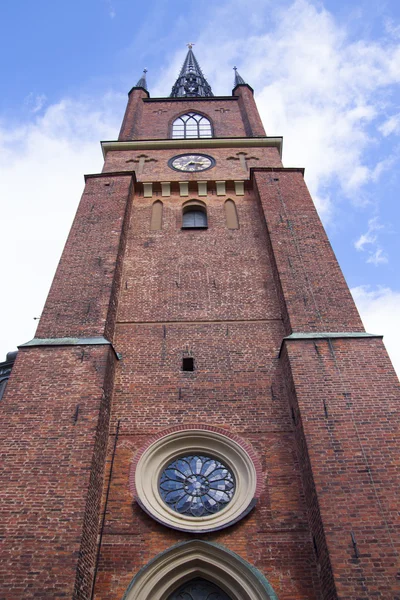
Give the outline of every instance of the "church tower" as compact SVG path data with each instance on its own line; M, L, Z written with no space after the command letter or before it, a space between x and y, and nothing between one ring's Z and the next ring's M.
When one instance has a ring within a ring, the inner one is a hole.
M104 165L102 172L85 176L86 186L34 339L21 346L0 404L1 468L0 498L2 539L0 579L0 599L149 600L351 600L400 598L399 535L399 386L380 336L366 333L305 184L302 168L284 168L281 161L282 138L266 136L250 87L235 69L234 89L231 96L215 96L190 48L169 98L150 98L145 73L131 90L118 141L103 141Z

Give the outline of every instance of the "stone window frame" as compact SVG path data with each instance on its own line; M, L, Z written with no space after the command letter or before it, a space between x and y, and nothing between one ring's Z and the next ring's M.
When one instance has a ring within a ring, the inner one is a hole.
M202 533L219 530L232 525L241 519L253 509L261 493L262 475L260 463L252 447L240 437L221 428L195 425L188 425L169 429L151 439L136 455L131 467L130 488L135 499L144 511L157 521L173 529L195 533ZM217 513L195 517L173 511L162 499L158 489L160 476L165 467L178 457L187 454L199 454L197 453L217 458L232 470L236 483L236 492L227 506Z
M214 583L229 595L234 600L278 600L277 596L266 578L259 570L232 551L217 543L200 540L193 540L180 543L159 554L140 570L130 583L124 595L122 600L164 600L183 584L197 577L201 577Z

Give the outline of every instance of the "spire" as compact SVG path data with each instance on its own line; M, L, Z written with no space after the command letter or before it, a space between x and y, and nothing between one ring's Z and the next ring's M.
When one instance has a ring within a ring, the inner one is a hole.
M238 85L246 85L246 83L240 75L237 70L237 68L235 65L233 68L235 72L234 81L234 87L236 87Z
M146 77L147 69L144 69L141 77L137 83L135 87L139 87L143 88L147 91L148 91L147 86Z
M192 50L194 44L190 43L188 45L188 52L179 75L172 89L170 97L212 97L213 95L211 88L204 76Z

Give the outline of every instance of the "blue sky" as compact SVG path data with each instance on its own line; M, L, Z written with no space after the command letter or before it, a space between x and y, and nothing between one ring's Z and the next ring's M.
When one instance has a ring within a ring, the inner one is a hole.
M0 97L0 189L2 224L1 247L3 282L7 282L0 301L3 318L0 356L34 336L35 318L39 316L83 187L83 173L100 171L102 163L99 139L116 139L126 102L126 94L147 67L149 89L152 97L168 95L184 58L187 42L195 42L195 53L215 94L229 95L232 89L234 64L252 86L268 135L284 135L284 165L306 167L306 180L368 331L382 333L399 372L400 354L396 337L400 323L399 233L400 89L400 4L394 0L379 3L299 0L249 3L242 0L211 2L100 0L75 1L19 0L0 5L2 93Z

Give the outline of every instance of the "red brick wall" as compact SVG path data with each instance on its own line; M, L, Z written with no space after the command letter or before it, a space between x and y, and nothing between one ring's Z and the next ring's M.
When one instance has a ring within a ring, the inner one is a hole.
M119 138L120 141L152 139L167 139L171 137L172 122L179 116L188 112L194 112L202 114L210 120L213 126L213 137L219 138L264 136L265 132L258 114L251 91L247 86L238 86L235 91L235 96L230 97L206 99L195 98L187 99L166 99L161 102L157 99L149 99L146 93L140 89L133 89L130 94L124 119Z
M238 97L239 101L239 107L242 118L244 124L247 137L260 137L265 136L265 131L256 105L254 99L252 89L247 85L239 85L233 91L234 95Z
M88 179L77 213L68 238L36 332L36 337L43 338L70 337L91 337L104 335L107 328L109 333L114 319L115 308L113 304L112 291L116 292L116 268L118 260L118 253L122 251L124 240L123 232L124 224L129 217L131 185L132 176L123 174L118 176L97 176Z
M135 454L150 436L171 425L197 422L222 426L240 435L252 444L262 464L264 489L258 504L251 514L239 523L220 532L201 535L202 539L218 542L238 553L264 573L282 600L291 598L308 599L317 598L313 588L317 586L312 547L306 520L306 508L303 497L290 417L288 411L277 354L283 326L279 320L262 322L211 323L168 323L144 324L119 324L117 333L118 347L123 355L115 390L113 409L113 425L119 417L121 425L115 461L95 597L104 600L122 596L136 572L161 551L180 541L191 539L192 535L170 530L152 520L133 500L128 484L131 463ZM181 372L182 354L189 347L195 359L196 370L192 373Z
M299 170L284 169L259 171L256 167L253 174L255 187L258 193L268 230L268 244L273 255L275 279L280 295L282 309L289 331L365 331L349 290L305 184L302 174Z
M320 556L321 579L325 582L322 598L400 598L399 576L400 524L398 505L400 469L398 446L400 409L398 381L381 340L377 339L336 339L288 342L284 357L286 380L291 387L291 403L297 416L296 437L309 511L311 531L316 538ZM336 597L330 571L330 563L335 575ZM352 543L352 531L357 544L358 558Z
M254 197L250 192L243 197L232 196L236 203L240 228L236 230L227 230L224 207L226 197L210 196L202 199L207 205L209 230L181 230L182 206L187 199L174 194L169 198L163 198L163 227L161 231L150 231L151 209L154 199L135 197L125 259L118 322L126 322L191 320L280 319L280 312L267 253L265 249L265 229Z
M226 148L199 148L195 150L179 150L169 149L163 150L109 151L106 156L103 172L124 171L131 172L138 169L139 157L145 155L146 159L143 172L137 175L137 181L152 182L169 181L173 182L184 181L243 180L250 178L250 167L264 166L280 168L282 165L278 150L274 147L268 148L254 148L240 147L232 149ZM183 153L187 154L198 153L212 156L216 161L216 167L196 173L181 172L170 168L168 162L170 158ZM245 153L248 169L244 171L239 158L240 153Z
M108 427L113 371L114 356L108 346L86 347L54 347L28 348L20 350L1 407L0 438L1 479L0 484L0 534L2 538L0 569L0 598L18 600L33 598L89 598L97 545L97 533Z
M318 597L317 572L309 533L291 420L278 357L281 340L285 334L269 256L266 247L266 229L256 197L250 191L243 197L235 197L241 229L229 231L225 225L224 197L210 196L206 199L210 228L205 231L180 230L183 199L176 195L164 199L163 230L150 232L151 205L154 200L135 196L126 248L115 345L124 358L119 364L113 404L113 429L120 418L121 426L112 480L95 597L104 600L122 596L133 576L154 556L178 542L191 538L190 534L175 532L155 522L134 503L128 484L130 467L135 454L150 436L172 425L197 422L222 426L242 436L254 446L262 465L264 489L256 509L241 522L220 532L203 535L203 539L216 541L235 551L263 572L281 599L309 599ZM182 355L188 351L194 356L195 372L181 372Z
M139 151L109 152L104 173L89 179L38 328L37 337L107 336L123 357L119 363L108 346L22 348L1 405L1 456L5 464L0 483L1 528L7 538L0 570L0 597L24 600L31 597L89 599L96 558L101 493L105 502L117 420L121 425L112 476L95 595L100 600L121 598L136 571L161 551L191 536L156 523L134 503L129 488L129 469L135 454L151 436L172 425L197 422L226 428L252 444L263 468L263 492L253 512L232 527L200 537L222 543L262 570L281 600L398 598L396 584L398 460L397 456L398 386L380 340L354 339L288 342L280 355L282 339L292 332L364 331L359 317L299 169L282 169L276 148L250 149L253 171L244 196L236 196L231 182L225 196L216 196L214 180L246 179L240 162L228 159L240 150L218 149L203 151L216 157L217 167L196 175L176 173L167 167L167 159L180 151L146 151L150 158L141 177L143 181L173 180L172 196L163 198L155 185L153 198L143 198L141 183L133 190L132 177ZM121 131L120 140L168 138L171 121L185 110L196 110L211 116L216 137L264 136L250 88L239 85L230 99L148 101L146 91L133 89ZM182 203L196 196L196 180L210 181L207 204L208 230L181 230ZM223 205L227 197L236 201L240 229L227 230ZM163 228L150 232L151 205L157 199L163 200ZM181 372L182 356L189 351L195 359L195 372ZM180 197L176 181L190 180L190 197ZM354 532L360 555L356 559L349 532ZM108 472L102 483L107 440Z

